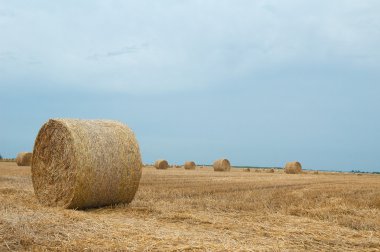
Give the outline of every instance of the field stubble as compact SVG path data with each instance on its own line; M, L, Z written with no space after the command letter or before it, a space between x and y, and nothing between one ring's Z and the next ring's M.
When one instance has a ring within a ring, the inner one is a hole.
M233 169L229 173L215 172L210 168L191 170L178 169L158 170L152 167L144 167L140 186L133 202L129 205L120 205L83 211L66 210L41 206L35 198L31 181L30 168L17 167L15 163L0 162L0 250L116 250L159 251L258 251L308 250L312 251L331 250L354 251L360 250L373 251L380 251L380 176L330 173L285 174L277 169L275 173L257 172L246 173L239 169Z

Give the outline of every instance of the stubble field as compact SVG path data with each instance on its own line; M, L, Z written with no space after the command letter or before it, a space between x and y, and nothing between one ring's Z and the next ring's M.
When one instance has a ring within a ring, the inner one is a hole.
M183 251L293 251L297 250L320 251L338 250L343 251L380 251L380 176L337 173L326 173L284 174L280 169L271 174L263 170L259 172L244 172L240 169L234 169L230 172L215 172L210 168L198 168L194 170L185 170L181 168L173 168L166 170L157 170L152 167L144 167L140 186L134 200L131 204L81 211L44 207L40 205L34 195L29 167L18 167L14 162L0 162L0 251L27 250L78 250Z

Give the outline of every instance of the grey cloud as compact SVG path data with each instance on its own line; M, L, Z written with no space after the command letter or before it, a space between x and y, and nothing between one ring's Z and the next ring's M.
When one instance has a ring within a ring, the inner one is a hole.
M144 48L147 47L147 44L143 44L140 46L133 45L129 46L125 46L119 49L110 51L105 53L96 53L86 57L86 59L91 60L99 60L103 58L113 57L122 56L128 54L135 53Z
M6 52L0 52L0 61L7 61L11 60L12 61L17 59L17 58L14 52L8 51L4 51Z
M24 64L29 65L34 65L41 64L42 62L38 57L26 55L20 55L19 53L8 51L4 52L0 52L0 62L5 65L6 65L10 63Z
M37 65L42 64L42 61L37 58L32 56L33 57L29 57L26 59L26 63L30 65Z
M95 0L90 2L75 3L71 2L48 4L42 1L31 4L8 4L7 10L15 5L15 12L19 7L24 15L18 15L12 23L6 23L1 31L0 49L15 50L22 55L35 55L44 64L42 71L49 68L49 74L61 77L62 85L75 85L68 76L76 76L79 85L85 86L90 82L92 88L122 89L127 92L163 92L175 89L187 90L207 86L219 85L222 80L238 77L231 74L246 76L254 72L292 65L300 65L312 62L328 63L336 59L377 67L379 55L377 48L380 37L378 30L380 22L377 12L380 8L378 1L366 0L360 2L348 0L343 4L330 3L326 1L311 1L291 0L285 3L277 0L259 1L238 1L232 5L229 1L178 1L162 3L150 2L151 8L146 8L146 3L138 3L131 1L116 1L112 2ZM87 80L88 76L94 76L94 73L101 73L93 80ZM116 62L111 68L108 63L109 59ZM143 42L150 43L148 47Z
M107 56L114 57L112 56L117 56L125 54L137 52L138 48L137 46L126 46L128 47L124 47L118 50L108 52L107 55Z
M0 9L0 17L7 17L9 18L14 17L16 16L14 12L13 11L5 10Z

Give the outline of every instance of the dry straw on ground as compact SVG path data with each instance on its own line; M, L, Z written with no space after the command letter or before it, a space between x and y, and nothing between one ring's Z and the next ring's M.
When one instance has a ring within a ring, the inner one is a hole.
M30 152L22 152L18 153L18 154L16 158L16 162L18 166L29 166L31 165L32 157L32 153Z
M191 161L188 161L184 163L184 168L187 170L195 170L196 166L195 162Z
M302 172L302 167L300 163L300 162L295 161L293 162L289 162L286 164L284 169L285 173L290 174L298 174Z
M229 160L225 159L222 159L215 161L213 164L214 171L230 171L231 167Z
M155 165L156 169L167 169L169 166L168 162L165 160L158 160L156 161L154 167Z
M243 172L239 169L232 169L229 173L216 172L210 167L189 172L183 169L170 169L163 172L150 166L143 170L139 188L133 201L129 205L122 204L110 207L80 211L43 207L34 197L29 167L19 167L13 162L0 162L0 251L312 251L378 251L380 247L380 175L338 173L320 172L318 176L308 172L300 176L292 176L282 173L269 174L265 173Z
M42 204L49 206L57 206L67 208L83 208L96 207L120 203L128 203L132 201L139 185L141 174L142 162L138 144L133 132L124 124L115 121L99 120L55 119L51 119L42 126L35 141L32 165L32 180L36 196Z

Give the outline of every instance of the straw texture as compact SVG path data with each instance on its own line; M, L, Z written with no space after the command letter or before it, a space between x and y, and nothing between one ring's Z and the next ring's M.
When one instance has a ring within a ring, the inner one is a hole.
M169 166L168 162L165 160L157 160L155 163L156 170L157 169L167 169Z
M32 157L32 153L30 152L22 152L18 153L18 154L16 158L16 162L18 166L29 166L31 165Z
M184 163L184 168L187 170L195 170L196 166L195 162L191 161L188 161Z
M231 168L229 160L225 159L222 159L215 161L213 164L214 171L230 171Z
M138 144L133 132L124 124L115 121L99 120L57 119L51 119L42 126L35 141L32 164L32 180L36 196L41 203L48 206L57 206L65 208L81 208L97 207L119 203L128 203L132 201L137 190L141 176L142 161Z
M286 163L285 167L284 169L285 173L290 174L297 174L302 172L302 167L300 162L294 161L295 162L290 162Z

